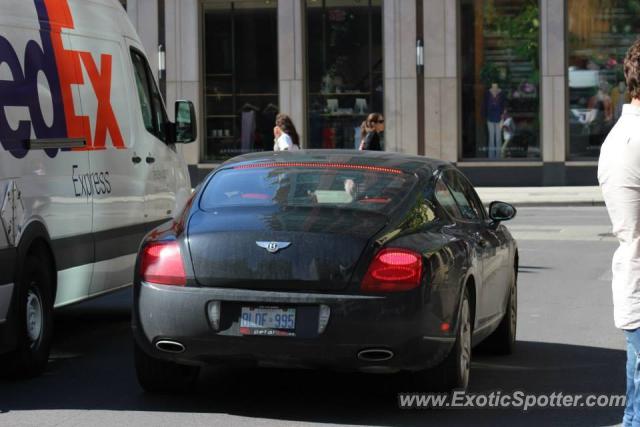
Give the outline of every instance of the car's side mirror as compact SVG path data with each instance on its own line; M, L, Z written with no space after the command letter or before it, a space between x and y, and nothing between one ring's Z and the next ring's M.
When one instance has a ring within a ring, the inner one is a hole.
M505 221L509 220L515 217L517 211L515 207L510 204L503 202L495 201L490 204L489 209L489 215L492 220L496 222Z
M175 123L174 121L175 136L173 139L175 143L189 143L194 141L197 137L197 122L195 108L191 101L179 100L175 102Z

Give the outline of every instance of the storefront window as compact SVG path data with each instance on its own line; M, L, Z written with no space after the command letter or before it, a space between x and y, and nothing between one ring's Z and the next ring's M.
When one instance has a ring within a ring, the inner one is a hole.
M623 61L627 50L640 33L640 0L568 0L568 33L569 131L570 138L569 157L573 159L594 159L598 157L602 143L621 113L623 104L630 101L623 74Z
M360 125L370 112L382 112L383 102L383 76L381 0L307 0L307 45L308 83L307 90L308 100L308 142L306 146L310 148L337 148L356 149L360 143Z
M538 0L461 0L462 121L462 159L540 159L540 133L539 36L540 16Z
M257 1L217 2L205 3L204 20L205 112L204 161L220 160L246 153L273 149L273 128L278 109L277 1Z

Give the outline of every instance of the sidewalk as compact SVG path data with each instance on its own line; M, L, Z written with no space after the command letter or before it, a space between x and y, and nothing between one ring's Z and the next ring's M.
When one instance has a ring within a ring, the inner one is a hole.
M599 187L593 186L591 187L475 187L478 193L483 202L487 205L492 201L501 201L513 204L517 207L520 206L604 206L603 198Z

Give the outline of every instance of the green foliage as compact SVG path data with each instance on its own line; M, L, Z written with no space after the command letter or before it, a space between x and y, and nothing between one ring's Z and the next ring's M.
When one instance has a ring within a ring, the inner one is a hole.
M530 61L537 69L539 54L539 29L540 25L538 1L527 0L525 5L517 15L505 14L499 14L493 1L487 2L485 6L485 18L488 29L502 35L505 42L512 48L515 55L523 60Z

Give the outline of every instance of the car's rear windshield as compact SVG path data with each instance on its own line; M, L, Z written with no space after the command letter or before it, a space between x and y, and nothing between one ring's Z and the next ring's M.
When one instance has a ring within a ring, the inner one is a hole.
M386 213L392 210L410 191L416 181L415 177L394 169L335 164L331 166L315 165L293 166L255 166L230 168L217 171L204 190L200 205L201 209L206 210L236 206L297 206L312 207L323 206L364 210Z

